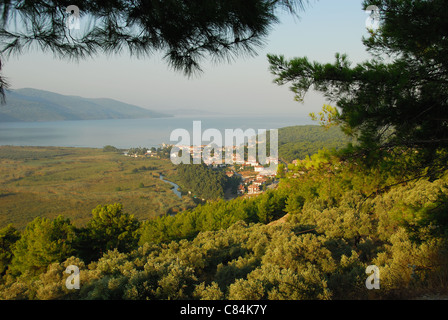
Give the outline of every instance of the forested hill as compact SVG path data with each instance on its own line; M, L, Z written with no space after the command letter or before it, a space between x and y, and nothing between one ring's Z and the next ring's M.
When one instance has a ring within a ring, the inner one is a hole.
M320 149L325 148L329 150L334 149L339 149L344 147L353 140L343 133L339 127L332 127L328 129L322 126L316 125L305 125L303 126L297 126L287 127L279 129L279 157L286 162L291 162L297 159L303 159L307 156L310 156L318 152Z
M47 91L27 88L7 91L6 96L6 105L0 106L0 122L14 122L53 121L76 120L95 120L118 119L153 118L167 117L171 115L164 114L136 106L111 99L93 99L75 96L71 96L63 95Z

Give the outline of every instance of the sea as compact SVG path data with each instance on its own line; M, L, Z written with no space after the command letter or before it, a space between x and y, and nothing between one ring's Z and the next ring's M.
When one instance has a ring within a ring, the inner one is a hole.
M170 141L171 132L177 129L184 129L193 135L193 121L201 121L202 132L207 129L217 129L224 135L225 129L254 129L257 133L261 128L266 130L299 125L317 124L307 116L275 115L258 115L237 115L181 116L166 118L132 119L97 120L57 121L49 122L0 122L0 145L23 146L85 147L90 148L102 148L108 144L120 149L125 149L135 147L159 147L163 144L176 144L180 141Z

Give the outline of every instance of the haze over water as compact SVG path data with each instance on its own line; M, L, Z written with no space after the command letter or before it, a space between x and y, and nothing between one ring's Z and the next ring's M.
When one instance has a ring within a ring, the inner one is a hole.
M310 124L317 124L308 117L301 118L284 115L253 115L235 116L221 115L219 116L187 116L168 118L111 120L68 121L46 122L24 122L0 123L0 145L27 146L85 147L94 148L101 148L107 145L112 145L118 148L143 147L157 147L164 143L176 145L177 141L170 141L170 135L172 131L179 128L188 130L192 135L193 121L202 121L202 132L207 129L212 128L220 130L224 136L225 129L256 129L277 129L290 126Z

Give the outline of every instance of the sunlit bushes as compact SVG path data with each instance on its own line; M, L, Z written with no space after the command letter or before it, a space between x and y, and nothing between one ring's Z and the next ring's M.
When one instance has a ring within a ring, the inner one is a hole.
M428 294L445 293L448 287L447 202L448 189L446 179L432 181L422 180L393 187L388 190L369 195L353 185L348 178L342 190L333 185L330 194L326 185L315 187L329 179L310 174L309 180L302 184L286 179L278 190L268 192L256 198L212 202L174 216L167 216L140 224L119 205L100 206L93 211L92 219L83 230L73 228L68 220L61 218L53 220L37 219L20 234L10 227L1 231L3 277L0 287L0 299L312 299L370 299L413 298ZM69 291L65 286L65 267L76 264L80 270L81 289ZM368 290L365 283L367 278L366 269L368 265L376 265L380 272L380 290ZM84 251L90 247L90 255Z

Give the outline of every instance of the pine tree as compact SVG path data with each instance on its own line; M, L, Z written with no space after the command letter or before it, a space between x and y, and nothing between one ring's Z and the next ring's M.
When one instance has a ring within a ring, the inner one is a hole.
M38 275L46 270L48 265L55 262L61 262L70 257L75 251L72 246L75 235L74 229L69 220L60 216L53 220L38 217L28 224L26 228L23 232L20 239L14 245L12 261L10 267L11 274L15 275L28 274L32 276Z
M9 225L4 228L0 230L0 276L4 275L6 271L8 266L11 262L13 256L12 253L13 247L16 241L20 240L20 235L19 231L15 229L12 225Z
M336 61L332 63L311 62L307 57L296 58L288 60L282 56L268 55L272 73L276 76L275 82L280 85L289 83L298 101L303 100L306 92L312 88L324 94L337 108L337 112L332 112L331 119L341 125L345 132L358 138L359 145L350 153L369 165L388 164L382 169L391 170L396 159L407 157L406 161L399 164L405 166L407 173L419 176L424 168L428 168L425 174L435 177L447 168L448 152L448 14L445 0L428 1L424 0L373 0L364 2L364 8L375 4L379 10L381 22L379 30L369 30L370 36L364 39L365 46L375 59L352 66L346 54L336 54Z
M116 249L120 252L128 252L136 248L139 240L138 231L140 227L140 222L134 216L123 212L123 208L121 204L117 203L115 204L102 206L102 205L97 206L92 212L92 218L88 223L86 227L78 231L78 237L76 247L81 252L81 256L88 262L99 258L108 251Z
M263 45L266 37L273 25L279 21L277 16L278 10L287 10L295 15L303 6L304 0L250 0L240 1L218 0L139 0L135 1L117 0L101 0L73 1L69 3L79 8L80 30L68 28L68 18L78 18L78 13L67 6L67 1L53 0L35 0L29 1L7 0L0 3L0 54L19 54L30 48L37 48L45 52L50 52L61 58L78 59L93 56L99 53L120 54L127 50L132 56L142 57L149 56L158 51L163 53L165 58L173 69L183 71L188 76L201 71L201 63L202 59L229 60L242 55L256 55L256 49ZM6 87L6 80L0 77L0 94Z

